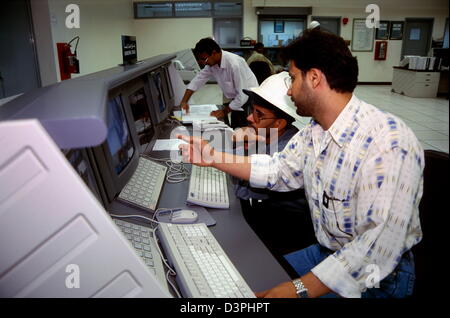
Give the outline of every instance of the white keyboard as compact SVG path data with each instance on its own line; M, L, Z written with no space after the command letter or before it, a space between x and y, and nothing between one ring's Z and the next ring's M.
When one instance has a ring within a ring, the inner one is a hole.
M229 199L227 185L227 178L225 173L214 168L210 167L201 167L192 165L188 195L187 196L187 202L193 204L199 205L212 208L229 208Z
M231 262L219 244L205 224L201 223L195 224L180 224L160 223L156 232L159 237L168 258L177 273L176 280L184 297L194 298L198 297L205 298L217 297L224 298L232 297L233 298L254 298L255 295Z
M144 157L140 157L138 167L126 185L119 194L118 198L124 201L138 206L147 209L154 211L156 207L166 175L167 167Z
M136 252L143 260L151 272L155 275L162 285L169 289L168 284L166 280L164 268L160 255L154 242L153 234L149 228L114 218L113 220L119 228L130 242L136 251Z

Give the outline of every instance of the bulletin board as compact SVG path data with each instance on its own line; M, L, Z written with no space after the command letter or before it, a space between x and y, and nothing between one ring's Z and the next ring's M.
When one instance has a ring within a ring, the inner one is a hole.
M374 39L374 28L367 28L366 21L365 17L360 19L353 19L353 30L351 46L351 50L357 52L369 52L373 51Z

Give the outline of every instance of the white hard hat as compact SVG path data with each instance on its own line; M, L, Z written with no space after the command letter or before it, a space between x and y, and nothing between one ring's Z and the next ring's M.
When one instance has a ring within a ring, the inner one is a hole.
M285 79L289 77L289 73L285 71L280 73L273 75L264 80L259 87L253 87L248 90L244 89L243 92L250 96L253 94L255 94L262 98L269 103L286 113L292 117L298 122L301 118L296 112L296 107L289 96L287 94L288 89L285 83Z
M309 29L313 29L320 26L320 23L317 21L312 21L309 25L308 29L309 27Z

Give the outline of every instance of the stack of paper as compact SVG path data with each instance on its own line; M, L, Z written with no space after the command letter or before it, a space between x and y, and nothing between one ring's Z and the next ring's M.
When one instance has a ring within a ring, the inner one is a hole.
M204 104L202 105L189 105L189 114L186 114L185 110L181 111L174 111L174 116L178 118L181 118L182 123L192 123L193 121L202 120L216 120L216 117L210 116L210 112L218 110L217 106L213 104Z

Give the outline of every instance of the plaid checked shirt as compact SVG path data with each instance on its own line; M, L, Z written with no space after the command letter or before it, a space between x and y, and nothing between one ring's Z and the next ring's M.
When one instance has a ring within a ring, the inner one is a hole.
M398 118L360 100L354 95L329 129L325 131L313 120L292 138L283 151L276 153L271 157L267 155L252 155L250 183L253 187L264 187L277 191L290 191L304 186L308 200L315 233L319 243L335 252L313 268L312 272L328 287L343 297L360 297L367 286L366 281L374 264L379 270L380 281L395 269L403 254L422 239L418 208L422 194L424 159L423 149L412 131Z

